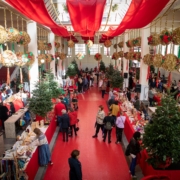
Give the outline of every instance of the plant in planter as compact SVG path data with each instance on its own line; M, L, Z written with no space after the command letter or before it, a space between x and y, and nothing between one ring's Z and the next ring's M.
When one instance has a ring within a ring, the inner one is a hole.
M31 111L35 114L41 117L42 117L42 119L46 117L47 113L52 110L53 106L52 102L51 101L51 93L49 93L49 86L45 81L41 81L36 83L35 88L32 92L33 97L29 99L29 107L30 111Z
M114 71L114 68L112 64L111 63L107 69L106 74L107 79L110 79Z
M123 83L123 79L124 80L122 75L120 71L118 70L114 70L112 76L111 74L110 79L111 87L114 88L122 88Z
M79 73L78 65L77 64L75 60L74 60L69 64L66 74L67 75L70 77L72 77Z
M143 136L143 147L146 148L148 153L149 157L147 160L147 162L156 168L164 168L170 165L171 164L180 162L180 135L179 137L180 131L180 112L176 102L172 96L168 95L161 99L161 106L158 106L154 114L153 115L153 122L152 124L148 124L145 128L145 133Z
M105 64L101 59L100 63L99 70L105 72L106 66L105 68Z

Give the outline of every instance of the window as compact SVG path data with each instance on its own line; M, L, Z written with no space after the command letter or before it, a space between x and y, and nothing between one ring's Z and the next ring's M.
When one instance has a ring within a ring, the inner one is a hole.
M98 48L100 53L100 45L96 44L92 44L94 45L89 49L90 51L90 55L96 55L94 54L98 53Z
M81 52L82 53L85 55L86 55L86 48L85 44L75 44L75 55Z
M68 47L68 55L71 55L72 53L72 49Z
M107 49L104 45L104 55L105 55L109 56L110 54L110 47L108 48Z

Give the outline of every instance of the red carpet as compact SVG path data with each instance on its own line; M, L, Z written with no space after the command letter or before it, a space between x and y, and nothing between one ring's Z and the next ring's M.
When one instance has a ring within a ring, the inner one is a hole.
M62 134L59 134L52 155L52 160L54 163L54 165L48 167L43 180L50 180L48 179L57 180L69 180L69 172L68 159L72 150L76 149L80 150L80 160L82 164L83 180L130 180L129 170L124 155L121 145L115 145L115 133L114 128L112 134L112 140L111 144L105 143L102 140L102 135L101 131L100 131L97 139L93 139L92 136L95 132L94 123L95 125L95 119L99 104L105 106L105 112L107 112L107 108L106 104L105 99L102 99L100 94L96 88L93 88L84 94L79 94L79 106L78 117L80 120L79 125L80 129L77 137L69 138L69 142L62 142Z

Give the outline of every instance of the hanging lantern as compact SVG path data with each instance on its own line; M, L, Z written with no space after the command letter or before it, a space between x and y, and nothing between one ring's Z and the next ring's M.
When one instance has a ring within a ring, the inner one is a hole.
M149 54L146 54L143 59L144 63L148 65L148 66L153 65L153 55Z
M75 44L74 43L71 39L68 41L68 47L73 48Z
M158 34L156 33L151 33L151 35L147 38L148 40L148 45L152 46L156 46L160 44L160 38Z
M120 58L123 58L124 56L124 52L123 51L119 51L118 53Z
M172 40L173 44L178 45L180 45L180 27L179 27L175 29L174 29L172 33Z
M34 62L35 60L34 56L32 52L27 52L25 55L28 60L26 64L27 66L31 66Z
M55 48L59 49L58 48L60 47L60 43L56 42L55 43Z
M116 52L114 52L112 56L112 59L116 60L119 59L119 54Z
M119 48L123 48L124 44L124 42L122 41L118 43Z
M0 44L3 44L7 42L8 36L8 35L4 27L2 26L0 26Z
M164 30L160 33L160 42L162 45L166 45L170 44L170 43L172 40L172 33L166 29Z
M104 46L107 48L109 48L112 44L113 43L109 40L107 40L104 42Z
M16 29L12 27L11 27L7 29L7 34L8 36L7 41L10 42L17 42L20 37L19 31Z
M153 65L158 68L161 67L161 66L163 62L162 63L163 59L163 55L161 54L155 54L153 60Z
M29 34L24 31L20 31L19 34L17 41L16 41L18 45L22 45L27 46L30 42L31 40L29 35L27 35Z
M46 55L44 54L39 54L38 57L38 64L39 66L45 63L46 57ZM42 61L43 60L45 61Z
M102 60L102 55L100 53L96 53L94 56L94 58L97 62L98 61Z
M79 61L80 60L84 58L84 54L80 52L80 53L77 54L76 57Z
M87 43L86 43L88 48L91 48L93 46L93 42L90 40L88 40Z
M162 63L162 68L163 68L168 71L172 71L175 70L176 67L178 63L178 59L177 56L176 56L173 54L167 54L165 57L163 65Z
M13 52L9 50L5 50L4 52L3 50L2 57L3 58L2 61L3 66L10 67L14 66L16 61L17 61L17 57L16 56Z

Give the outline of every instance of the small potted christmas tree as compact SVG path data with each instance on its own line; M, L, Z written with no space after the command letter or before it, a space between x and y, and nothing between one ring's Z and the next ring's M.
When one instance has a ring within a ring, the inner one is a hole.
M99 71L101 71L105 72L106 66L105 68L105 63L101 60L100 62Z
M119 91L119 89L123 87L123 83L124 79L121 72L118 70L114 70L112 75L110 77L110 82L111 86L114 90Z
M69 65L67 70L66 75L70 77L71 78L73 78L76 74L80 73L79 72L78 66L75 60L73 60Z
M145 132L143 136L143 146L146 150L148 154L149 158L148 157L147 162L155 168L165 168L169 167L171 170L170 166L172 167L176 164L180 163L180 112L177 103L172 96L168 95L163 98L162 97L161 106L158 106L154 114L153 113L152 122L154 123L148 124L145 128Z
M106 78L110 80L112 75L114 71L114 68L112 64L111 63L107 69L106 74Z

